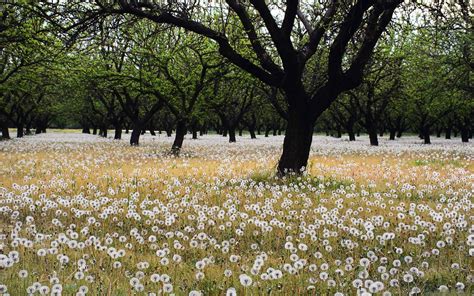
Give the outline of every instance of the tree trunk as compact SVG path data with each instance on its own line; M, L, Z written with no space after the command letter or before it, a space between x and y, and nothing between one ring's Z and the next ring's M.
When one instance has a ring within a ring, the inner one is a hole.
M224 130L223 128L222 135L223 137L227 137L228 133L228 131L226 127Z
M175 138L172 147L172 151L177 154L182 147L183 142L187 131L186 126L186 122L183 120L181 120L177 122L177 124Z
M337 132L336 138L341 138L342 137L342 133L341 128L340 130L338 127Z
M88 134L92 133L90 132L90 128L85 126L84 128L83 126L82 133Z
M2 125L2 139L10 139L10 137L9 130L7 125Z
M238 133L241 138L243 135L243 129L241 128L239 128L239 132Z
M19 124L17 127L17 138L20 138L24 136L24 128L23 124Z
M389 140L395 140L396 134L396 130L394 129L392 129L388 132L390 133Z
M152 136L156 136L156 134L153 128L150 128L149 131L150 131L150 135Z
M265 137L269 137L269 132L270 134L271 129L267 127L265 130Z
M403 133L401 130L398 130L396 137L399 138L401 138Z
M235 127L229 127L229 141L230 143L234 143L236 142L236 138Z
M93 135L97 135L97 127L94 127L93 130Z
M377 133L375 129L368 129L369 138L370 142L370 145L374 146L378 146L378 137Z
M172 129L171 128L167 128L166 131L167 137L171 137L172 135Z
M130 139L130 145L133 146L138 146L139 144L139 139L141 134L142 128L141 124L138 122L137 122L133 124L133 127Z
M275 127L273 130L273 136L277 136L278 132L278 131Z
M122 131L122 126L121 124L117 124L116 126L115 124L115 129L114 138L115 140L119 140L121 139Z
M436 137L439 138L441 137L442 129L437 129L436 133Z
M195 128L193 128L192 131L192 139L198 139L198 130Z
M42 133L42 129L38 126L37 128L36 126L35 133L36 134L41 134Z
M350 141L354 141L356 140L355 136L355 132L354 134L353 130L348 130L349 140Z
M445 132L445 138L447 139L451 139L451 134L452 130L451 128L447 128Z
M424 140L424 144L431 144L430 135L430 131L429 127L424 127L422 131L422 135Z
M463 128L465 127L461 128L461 138L462 142L466 142L465 143L469 142L469 132L468 128Z
M300 174L307 166L313 134L314 123L311 119L308 109L303 106L299 108L295 107L290 108L288 112L288 122L284 139L283 148L283 152L278 164L278 175L283 176L290 172Z
M458 135L458 131L456 128L454 131L454 137L456 138Z

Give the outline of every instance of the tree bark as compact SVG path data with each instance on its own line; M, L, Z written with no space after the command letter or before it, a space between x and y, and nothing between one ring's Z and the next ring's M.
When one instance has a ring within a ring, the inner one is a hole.
M294 106L289 108L288 115L288 122L283 145L283 152L278 164L278 175L283 176L290 172L293 172L298 174L302 172L303 168L306 169L308 161L312 139L314 124L313 120L309 116L308 108L304 106L298 107Z
M243 135L243 129L241 128L239 128L239 132L238 133L241 138Z
M171 128L167 128L166 131L167 137L171 137L172 135L172 129Z
M349 131L348 129L349 141L355 141L356 139L354 131L350 129Z
M156 136L156 134L153 128L150 128L149 131L150 131L150 135L152 136Z
M193 128L192 131L192 139L198 139L198 130L195 128Z

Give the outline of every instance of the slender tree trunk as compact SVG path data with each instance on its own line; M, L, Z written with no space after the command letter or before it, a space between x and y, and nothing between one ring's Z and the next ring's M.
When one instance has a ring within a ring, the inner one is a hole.
M440 128L438 129L437 129L436 133L436 137L439 138L441 137L442 129Z
M384 136L384 130L382 130L384 129L380 130L379 136L382 137Z
M198 139L198 132L197 128L193 127L192 130L192 139Z
M461 138L462 142L466 142L465 143L469 142L469 129L464 127L462 127L461 130Z
M337 131L336 138L341 138L342 136L342 132L340 128L338 128Z
M458 134L458 130L456 128L453 132L454 136L453 134L454 138L457 138Z
M350 141L355 141L356 139L355 134L352 129L350 130L348 130L349 140Z
M260 135L261 135L261 127L260 125L257 129L257 134Z
M2 139L10 139L9 128L8 130L8 125L5 124L4 126L3 124L1 129L2 131Z
M396 137L399 138L401 138L403 133L400 129L399 131L398 129Z
M234 143L236 142L236 138L235 127L229 127L229 141L230 143Z
M41 134L42 132L42 131L41 127L37 126L39 127L36 127L35 132L35 134Z
M156 136L156 134L153 128L150 128L149 131L150 131L150 135L152 136Z
M280 127L278 130L278 135L282 135L282 130Z
M445 132L445 138L447 139L451 139L451 134L452 130L451 128L447 128Z
M93 135L97 135L98 130L97 127L93 127Z
M251 139L256 139L257 138L255 132L255 130L253 129L249 129L249 134L250 132Z
M269 136L271 129L267 127L266 126L265 133L265 137L269 137Z
M122 131L122 125L120 124L116 124L115 127L114 139L116 140L120 140L121 139Z
M243 129L241 128L239 128L239 132L238 133L241 138L243 135Z
M314 123L311 119L307 106L302 106L298 107L294 106L288 110L288 122L284 139L283 148L283 152L278 164L278 175L283 176L287 174L288 172L301 173L303 169L306 169L308 161L312 139L313 133Z
M101 133L102 135L102 137L107 138L108 134L108 131L106 127L104 128L103 128Z
M90 131L90 129L88 126L84 126L82 129L82 133L88 134L92 133Z
M187 132L186 123L184 120L179 120L177 123L175 138L172 147L172 151L177 154L180 150L182 147L182 143L183 145L184 138Z
M167 137L171 137L172 135L172 129L171 128L167 128L166 131Z
M199 136L202 136L200 137L204 136L205 132L203 128L202 127L199 131Z
M273 136L277 136L278 132L277 128L274 128L273 131Z

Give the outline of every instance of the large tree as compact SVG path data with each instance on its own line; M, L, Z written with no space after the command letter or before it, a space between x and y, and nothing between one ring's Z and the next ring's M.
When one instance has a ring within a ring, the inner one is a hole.
M342 92L355 88L361 83L365 67L380 37L391 20L395 10L403 1L399 0L318 1L313 3L295 0L266 2L262 0L239 1L235 0L227 0L214 5L197 2L190 4L186 2L136 1L119 0L115 1L105 1L97 0L92 2L70 1L54 5L49 12L43 14L55 23L63 23L64 29L86 29L94 27L94 20L100 17L121 14L130 15L160 24L168 24L180 27L211 39L217 43L220 54L239 67L268 85L279 89L284 93L288 114L288 122L283 148L283 152L278 165L278 171L282 176L288 171L301 172L307 165L315 121ZM242 49L240 41L236 47L236 36L230 28L238 26L245 34L246 48ZM44 12L47 8L43 5L40 9Z

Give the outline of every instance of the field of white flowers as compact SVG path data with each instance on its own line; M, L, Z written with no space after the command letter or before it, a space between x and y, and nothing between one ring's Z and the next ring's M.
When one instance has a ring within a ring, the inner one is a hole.
M281 151L282 137L260 138L256 140L239 138L237 143L230 144L221 136L209 135L197 140L187 140L179 159L168 154L171 138L145 136L140 147L129 147L127 140L117 141L79 134L50 133L0 142L0 295L326 295L427 295L431 293L470 295L474 294L474 144L434 139L432 145L423 145L413 136L394 141L382 140L380 147L371 147L363 136L355 142L315 136L307 175L280 179L274 177L275 166Z

